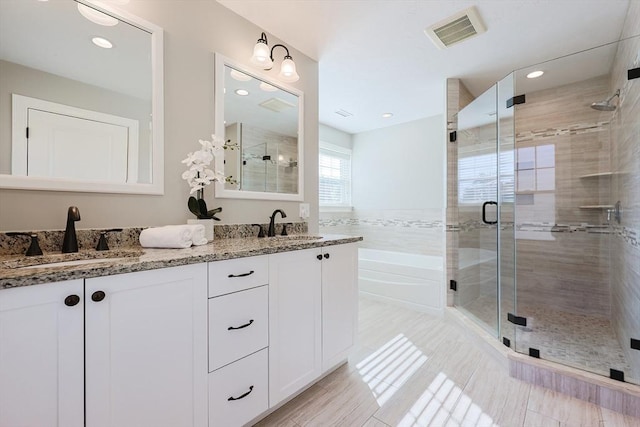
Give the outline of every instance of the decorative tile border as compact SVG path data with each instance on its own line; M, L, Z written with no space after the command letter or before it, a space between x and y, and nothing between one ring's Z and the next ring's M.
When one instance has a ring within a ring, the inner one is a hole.
M627 227L621 226L614 226L614 232L617 236L622 238L625 242L631 246L636 249L640 249L640 244L639 240L640 234L639 230L633 229Z
M389 219L371 218L335 218L333 219L321 219L319 222L320 227L353 226L369 226L392 227L412 228L431 229L443 229L443 222L439 220L434 221L422 220Z
M525 132L520 132L516 134L516 139L517 143L540 140L556 136L585 134L595 132L600 132L608 129L607 126L611 123L608 121L601 121L603 122L587 123L579 123L563 128L553 128L529 131Z

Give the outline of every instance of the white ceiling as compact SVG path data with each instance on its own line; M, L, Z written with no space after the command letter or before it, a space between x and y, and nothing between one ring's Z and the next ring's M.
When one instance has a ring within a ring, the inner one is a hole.
M31 0L0 0L0 59L142 99L150 101L152 92L151 75L151 35L147 32L123 21L114 26L102 26L88 20L79 13L76 2L72 0L60 0L43 2ZM114 49L104 49L96 47L90 40L95 36L105 37L114 44ZM115 0L106 0L106 3L115 3Z
M295 48L319 62L319 122L350 133L356 133L444 113L444 81L448 78L461 78L470 91L476 96L513 70L617 40L622 28L630 0L316 0L217 0L222 4ZM423 34L425 28L473 5L476 6L488 32L441 51ZM354 115L346 118L334 113L341 108ZM387 120L380 117L386 111L395 115ZM586 75L591 71L589 66L577 69ZM246 49L250 57L252 45Z

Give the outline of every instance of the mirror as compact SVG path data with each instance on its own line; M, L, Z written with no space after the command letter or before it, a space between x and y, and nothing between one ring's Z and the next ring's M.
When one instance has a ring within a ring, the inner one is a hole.
M163 194L163 41L162 29L127 13L113 9L91 0L66 0L46 1L1 0L0 6L0 188L115 193Z
M224 151L224 158L216 158L216 167L230 179L225 183L216 183L215 196L225 198L261 199L303 201L303 172L302 168L303 150L303 93L252 71L216 53L215 58L215 81L216 135L224 138L228 147Z

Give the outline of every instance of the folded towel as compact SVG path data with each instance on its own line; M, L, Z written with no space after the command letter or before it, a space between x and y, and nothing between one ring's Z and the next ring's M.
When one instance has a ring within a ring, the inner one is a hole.
M185 226L190 228L192 233L192 243L197 246L206 244L209 242L205 236L205 229L204 225L200 224L189 224Z
M193 233L191 226L185 225L167 225L169 226L146 228L140 233L139 240L142 247L155 248L189 248L193 243L192 237Z

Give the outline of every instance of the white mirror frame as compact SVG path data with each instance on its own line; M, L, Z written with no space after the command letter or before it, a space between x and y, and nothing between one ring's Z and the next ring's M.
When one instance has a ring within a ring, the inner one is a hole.
M304 201L304 95L302 91L284 84L265 75L249 69L239 63L228 58L216 52L214 56L215 71L214 78L215 122L215 135L225 139L224 112L224 87L225 65L229 66L255 78L268 83L278 88L298 96L298 194L293 194L235 190L225 189L224 182L215 182L215 198L224 198L264 200ZM217 156L215 162L216 171L224 171L224 156Z
M76 0L77 2L86 4L94 8L108 13L127 23L151 33L152 95L152 175L152 183L108 183L101 181L78 181L61 178L41 178L0 174L0 188L11 189L82 192L105 193L118 193L164 195L164 119L163 70L163 29L127 12L107 6L96 0Z

